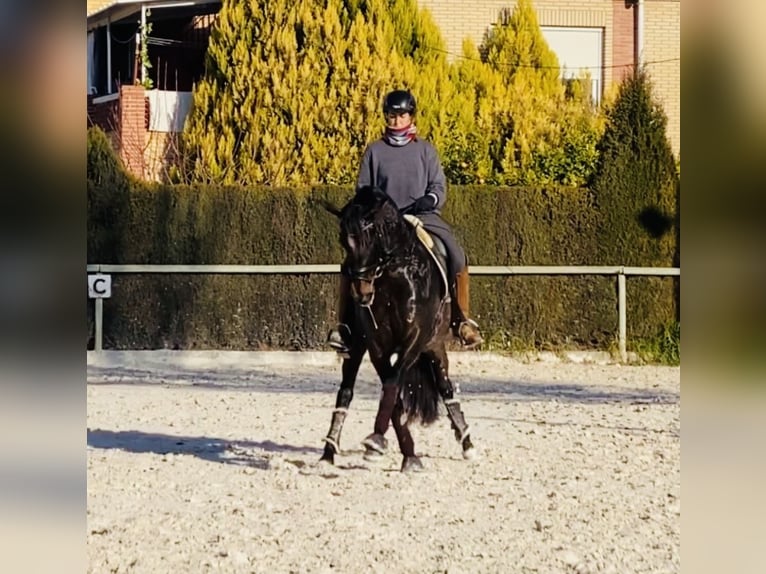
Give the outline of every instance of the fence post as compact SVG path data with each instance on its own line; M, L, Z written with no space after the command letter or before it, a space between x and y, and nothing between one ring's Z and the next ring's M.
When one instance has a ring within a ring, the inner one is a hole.
M622 265L618 272L618 325L619 337L618 341L620 358L623 363L627 362L626 339L626 276Z
M103 306L103 298L94 298L95 310L95 333L94 350L98 352L102 351L102 344Z

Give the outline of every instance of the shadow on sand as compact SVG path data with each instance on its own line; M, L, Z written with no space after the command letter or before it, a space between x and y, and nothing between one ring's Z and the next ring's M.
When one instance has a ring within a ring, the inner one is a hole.
M89 447L100 449L113 449L136 453L153 453L163 455L192 455L207 461L253 467L268 470L270 458L266 453L291 453L312 454L319 457L321 450L317 448L276 443L271 441L230 441L209 437L176 436L138 431L116 431L97 429L87 429L87 443Z

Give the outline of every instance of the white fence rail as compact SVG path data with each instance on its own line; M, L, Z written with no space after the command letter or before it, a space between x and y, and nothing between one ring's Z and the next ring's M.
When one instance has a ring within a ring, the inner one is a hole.
M620 357L624 363L627 359L626 276L680 276L680 268L672 267L587 266L477 266L470 266L470 275L613 275L617 277L618 300L618 341ZM87 266L87 273L164 274L307 274L323 273L332 274L340 272L340 264L266 265L142 265L92 264ZM103 335L103 299L95 299L95 333L94 350L101 351Z

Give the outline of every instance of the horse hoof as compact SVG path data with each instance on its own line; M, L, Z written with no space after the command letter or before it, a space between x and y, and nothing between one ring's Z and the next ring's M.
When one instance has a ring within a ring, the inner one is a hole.
M416 455L411 457L405 457L402 464L401 472L405 473L412 472L420 472L425 470L425 469L420 459Z
M385 454L388 447L388 441L383 435L374 433L367 437L362 441L362 445L365 447L368 452L372 451L376 452L380 454Z
M318 464L321 466L334 466L334 457L332 454L330 455L325 454L319 459Z
M462 454L464 459L470 461L477 460L479 457L479 453L475 447L471 447L463 451Z

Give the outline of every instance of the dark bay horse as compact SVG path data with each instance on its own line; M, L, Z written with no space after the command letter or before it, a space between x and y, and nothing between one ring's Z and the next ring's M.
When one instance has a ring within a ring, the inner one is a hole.
M364 355L369 352L370 359L382 383L382 392L373 432L363 441L367 461L383 456L387 447L385 434L392 422L403 457L401 471L422 470L408 425L418 419L425 426L438 419L440 399L444 402L456 438L466 459L472 458L475 453L469 430L448 374L447 340L451 337L450 324L451 304L443 268L437 262L436 249L430 251L419 238L417 228L402 215L394 202L381 190L363 187L342 210L327 203L323 206L340 219L340 241L347 255L342 270L350 278L354 312L352 344L342 366L342 378L321 460L334 464L334 456L340 452L339 442L342 428L353 394L355 381Z

